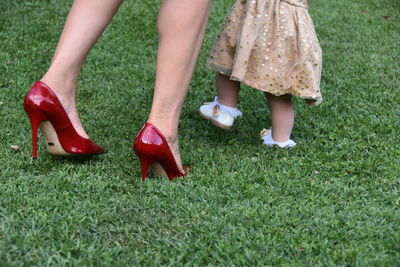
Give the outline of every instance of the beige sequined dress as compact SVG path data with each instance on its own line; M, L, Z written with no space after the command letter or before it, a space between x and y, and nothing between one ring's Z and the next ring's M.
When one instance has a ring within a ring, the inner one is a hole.
M226 19L208 60L207 65L213 70L228 76L233 80L240 81L250 86L275 95L289 94L310 100L316 105L323 101L320 90L320 82L322 62L322 52L315 31L313 23L308 12L308 0L237 0Z

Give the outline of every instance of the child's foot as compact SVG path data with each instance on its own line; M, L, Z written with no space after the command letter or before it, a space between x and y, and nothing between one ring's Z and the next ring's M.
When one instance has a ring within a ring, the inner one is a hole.
M284 142L277 142L273 140L272 135L272 129L266 130L268 129L263 129L260 133L262 141L263 139L263 144L264 144L270 147L277 145L282 148L291 148L297 145L296 144L293 140L290 139Z
M242 116L242 112L236 108L230 107L220 104L216 96L213 102L206 103L200 107L200 114L205 118L213 122L217 126L224 129L230 129L233 124L235 119Z

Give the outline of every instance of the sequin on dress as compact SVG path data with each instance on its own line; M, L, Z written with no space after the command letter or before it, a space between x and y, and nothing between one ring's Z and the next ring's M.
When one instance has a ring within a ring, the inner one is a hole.
M231 10L224 23L207 63L208 67L215 71L228 76L233 80L237 80L254 88L276 95L291 94L308 100L316 105L322 102L322 98L320 90L320 83L322 64L322 52L317 38L312 20L308 12L308 0L237 0Z

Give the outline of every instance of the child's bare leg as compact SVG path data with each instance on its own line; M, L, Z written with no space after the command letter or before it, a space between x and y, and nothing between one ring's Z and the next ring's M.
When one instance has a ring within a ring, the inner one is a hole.
M216 76L216 85L218 98L220 103L223 105L236 108L238 101L238 97L240 89L240 82L230 80L228 76L217 73Z
M294 112L292 103L291 99L291 95L274 96L273 94L265 93L271 111L272 131L272 137L274 141L279 142L285 142L289 140L292 132L294 121Z

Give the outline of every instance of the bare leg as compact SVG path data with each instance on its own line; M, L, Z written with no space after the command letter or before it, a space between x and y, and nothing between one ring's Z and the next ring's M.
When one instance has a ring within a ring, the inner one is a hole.
M52 88L62 103L72 123L79 134L83 137L88 137L80 121L75 103L76 87L78 77L82 66L89 52L111 20L113 16L122 2L122 0L110 0L106 1L92 0L75 0L69 14L50 66L47 72L41 80Z
M159 41L156 78L152 108L148 121L156 126L163 134L167 140L178 165L181 166L177 131L181 110L195 66L200 49L206 27L211 5L211 0L162 0L158 21Z
M223 105L225 105L231 107L236 107L238 103L238 97L240 89L240 82L230 80L228 76L217 73L216 76L216 83L217 91L219 102Z
M290 95L277 96L267 93L265 93L270 107L272 120L272 137L274 141L279 142L284 142L290 139L291 133L293 128L294 120L294 112L292 103Z

